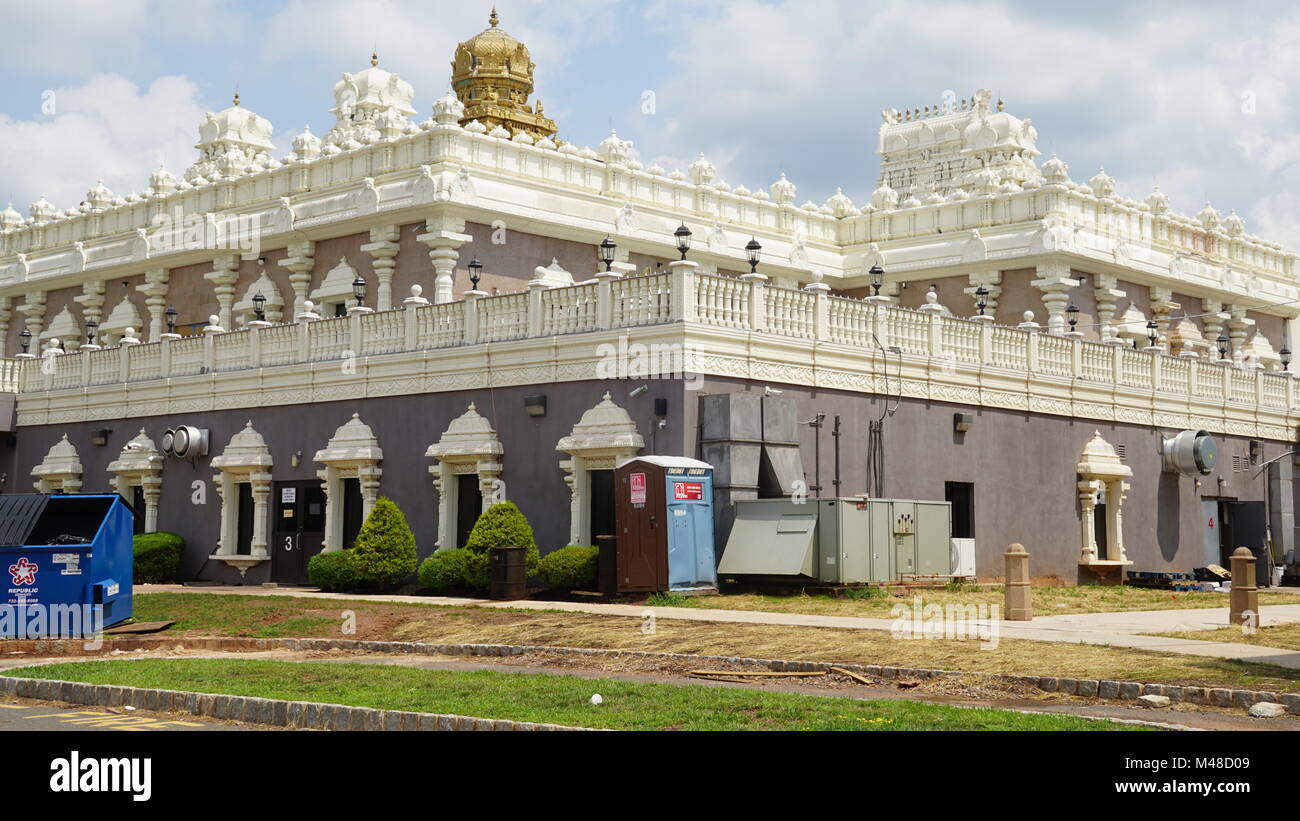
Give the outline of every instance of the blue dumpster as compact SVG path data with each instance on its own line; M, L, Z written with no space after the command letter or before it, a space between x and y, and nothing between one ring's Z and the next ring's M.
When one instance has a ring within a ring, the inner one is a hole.
M0 638L67 638L87 636L132 617L133 535L133 513L117 494L0 494L0 569L5 589L4 606L0 616Z

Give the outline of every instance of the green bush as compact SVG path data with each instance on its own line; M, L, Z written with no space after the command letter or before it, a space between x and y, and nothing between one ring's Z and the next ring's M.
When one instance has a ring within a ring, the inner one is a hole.
M175 580L180 564L184 548L184 539L177 534L169 532L154 532L134 536L133 545L133 580L135 584L150 583L165 583Z
M466 592L479 593L489 590L489 566L487 553L478 553L465 549L453 549L434 553L420 565L418 576L421 585L438 593Z
M548 586L566 590L576 589L589 590L594 589L597 580L598 566L598 548L591 546L577 546L571 545L552 552L541 558L538 565L538 574Z
M526 547L525 561L526 571L529 576L538 573L539 551L535 543L533 531L526 518L513 502L505 501L494 505L480 515L467 538L465 549L486 556L492 547Z
M311 557L308 564L308 575L312 584L326 591L352 590L359 585L351 550L338 550L330 552L322 552Z
M362 526L350 551L357 582L361 585L371 587L387 587L397 584L416 571L417 555L415 538L398 506L386 497L380 497Z

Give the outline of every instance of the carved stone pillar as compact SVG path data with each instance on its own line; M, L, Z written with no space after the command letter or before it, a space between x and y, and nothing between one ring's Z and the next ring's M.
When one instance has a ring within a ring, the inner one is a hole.
M1042 299L1048 313L1048 333L1061 336L1066 330L1065 310L1070 302L1070 292L1080 284L1079 280L1071 278L1068 265L1061 263L1051 263L1037 266L1038 279L1032 280L1031 285L1044 293Z
M1202 307L1205 315L1203 317L1204 339L1208 344L1206 351L1207 358L1212 359L1218 358L1218 338L1223 334L1225 322L1228 316L1223 310L1222 303L1218 300L1206 298L1202 300Z
M93 280L83 283L83 294L74 298L74 301L83 306L83 325L93 321L97 326L101 321L104 302L105 282L101 280Z
M12 297L4 296L0 298L0 357L8 356L7 343L7 337L13 308Z
M1097 318L1099 326L1099 336L1104 339L1115 330L1113 322L1118 300L1126 296L1126 292L1117 288L1117 277L1109 274L1098 274L1093 276L1094 282L1094 292L1097 308Z
M434 303L440 304L454 301L454 271L459 255L458 250L461 245L472 241L472 237L465 233L465 220L450 216L435 216L426 220L427 233L419 235L417 239L429 247L429 255L435 271L435 290Z
M1229 339L1231 348L1230 355L1235 365L1239 366L1243 364L1243 358L1245 354L1246 341L1251 327L1255 325L1255 320L1246 317L1246 308L1234 305L1230 309L1230 316L1227 322Z
M220 326L224 328L232 328L232 308L236 291L236 285L238 278L239 256L235 254L223 254L215 258L213 271L204 274L204 278L214 283L214 292L219 305Z
M136 286L137 291L146 294L146 306L150 316L150 323L148 335L148 341L157 342L163 333L163 327L169 278L169 270L164 268L158 268L145 271L145 283Z
M377 310L383 311L390 310L392 306L392 281L396 264L395 259L399 249L398 243L400 226L393 224L373 228L369 233L370 243L361 246L361 250L371 256L373 269L378 282L377 293Z
M25 324L28 331L31 335L32 344L35 352L39 353L40 344L39 339L46 310L46 293L42 291L31 291L24 296L24 303L16 308L25 315Z
M270 473L253 473L250 477L251 488L254 505L253 531L250 543L250 554L255 557L268 557L268 542L266 528L267 521L268 503L271 488Z
M1078 482L1079 499L1081 512L1082 542L1081 563L1086 564L1095 563L1098 559L1098 547L1096 539L1095 522L1095 510L1097 494L1101 490L1102 482L1098 480L1087 479Z
M289 244L287 251L287 256L279 262L279 265L286 268L291 272L289 278L293 292L293 315L295 319L303 310L303 304L306 300L312 277L312 271L315 265L314 254L314 242L310 240L302 240Z
M979 297L975 291L982 285L986 290L984 314L988 316L995 316L999 297L1002 291L1000 271L970 273L967 277L971 287L963 288L964 293L970 296L975 309L974 314L979 312Z

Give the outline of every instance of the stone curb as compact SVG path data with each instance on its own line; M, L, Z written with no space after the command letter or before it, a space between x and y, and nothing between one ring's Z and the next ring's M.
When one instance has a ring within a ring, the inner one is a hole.
M190 692L90 684L66 681L2 676L0 680L0 695L103 707L132 707L144 710L179 713L201 717L292 729L378 731L589 731L585 728L552 724L488 719L457 715L376 709L343 705Z
M155 639L105 639L101 648L87 651L80 640L13 640L0 644L11 655L30 653L51 656L105 656L117 651L125 653L182 647L210 651L325 650L362 651L371 653L503 657L530 653L579 656L652 658L737 664L764 667L773 671L804 672L827 671L833 666L884 679L929 678L962 675L960 671L934 669L653 652L645 651L502 644L440 644L312 638L211 638ZM1142 695L1165 695L1175 702L1245 709L1258 702L1281 702L1292 715L1300 715L1300 694L1211 688L1111 680L1081 680L1057 677L971 673L991 680L1021 684L1044 691L1108 700L1134 702Z

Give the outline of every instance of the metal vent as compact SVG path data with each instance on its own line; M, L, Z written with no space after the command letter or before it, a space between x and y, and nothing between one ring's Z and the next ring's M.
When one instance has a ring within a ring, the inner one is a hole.
M1116 451L1118 458L1122 461L1126 460L1126 444L1118 444L1116 447Z

